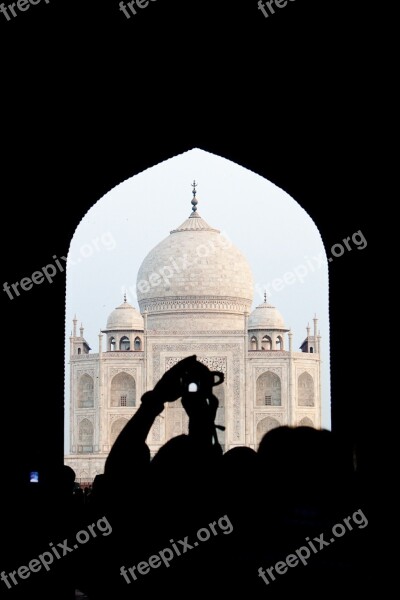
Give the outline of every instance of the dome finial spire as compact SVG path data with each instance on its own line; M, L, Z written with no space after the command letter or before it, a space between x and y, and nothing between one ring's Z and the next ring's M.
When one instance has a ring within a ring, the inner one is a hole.
M197 217L198 215L196 214L198 201L196 197L196 188L197 184L194 179L192 185L193 191L192 189L193 199L191 200L192 208L192 212L190 216L193 217Z
M127 301L126 290L124 293L124 303L128 302Z
M264 303L267 303L267 293L268 292L264 291Z

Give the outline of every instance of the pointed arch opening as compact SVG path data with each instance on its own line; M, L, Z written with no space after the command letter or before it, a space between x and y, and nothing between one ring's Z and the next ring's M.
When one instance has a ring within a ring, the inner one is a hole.
M87 366L96 360L99 330L105 330L107 316L116 305L118 293L126 291L128 302L138 308L136 278L144 256L137 248L155 248L173 227L179 226L189 215L191 206L184 207L184 199L188 197L186 173L196 171L199 182L199 214L212 226L228 232L227 245L231 242L239 248L251 266L254 280L254 306L262 302L265 288L269 286L271 301L281 312L293 332L293 353L297 352L303 339L302 330L312 314L318 313L321 330L322 379L315 377L314 404L318 399L321 380L323 404L322 425L330 428L328 280L325 251L317 228L301 206L285 192L266 179L226 159L194 148L153 167L117 185L93 206L79 224L69 250L68 259L73 268L67 267L66 333L67 337L66 364L70 359L70 325L76 311L85 323L85 336L94 351L73 358L75 368L79 360ZM275 330L267 326L255 329L257 338L248 342L248 332L242 332L248 350L266 350L265 356L252 358L263 360L267 371L269 358L280 359L271 352L284 349L283 340L277 344ZM126 346L120 347L120 335L131 336L129 350L142 350L147 345L146 334L141 335L140 323L129 329L115 329L108 334L116 337L103 344L107 351L120 350L129 353ZM66 439L76 439L77 417L68 417L77 407L76 369L70 378L66 376ZM168 274L171 270L175 278L182 275L182 264L171 262L169 256L163 264L165 279L158 272L144 283L156 292L173 283ZM207 312L211 307L202 301L186 303L179 298L175 305L169 304L171 310L186 312L189 305ZM211 306L225 315L236 307L232 300L216 298ZM165 310L167 303L161 292L154 301L154 312ZM212 329L221 332L224 326L223 319L214 319ZM229 388L227 395L231 404L226 411L233 411L233 394ZM212 248L207 256L197 257L211 263L214 255ZM268 395L274 407L274 393L264 393L264 407ZM246 318L242 319L231 331L239 332ZM145 381L142 375L136 381L153 383L151 372ZM250 394L254 394L256 381L252 380ZM109 393L111 382L109 378L104 384ZM233 210L226 210L228 197ZM218 280L222 282L225 273L222 269ZM121 264L126 274L121 279ZM115 361L121 356L105 357ZM74 429L73 435L69 435L69 425ZM83 257L81 250L83 245L87 251ZM251 236L243 235L246 230L251 231ZM298 383L294 375L293 388ZM124 363L123 368L133 367ZM266 331L271 335L262 337Z
M258 377L256 385L256 406L281 406L282 401L281 394L281 379L277 374L270 371L266 371Z
M261 350L263 350L267 351L272 350L272 340L270 336L268 335L264 335L261 342Z
M126 336L122 336L120 340L119 347L120 351L129 351L130 349L130 341L128 337Z
M94 432L93 423L89 419L85 418L80 421L79 425L78 434L78 453L93 453L93 440Z
M305 417L301 419L299 423L299 426L302 426L314 428L314 424L312 420L308 417Z
M125 372L120 372L114 376L111 382L111 391L110 396L111 402L111 406L116 407L116 406L125 407L134 407L136 404L136 382L133 376Z
M94 382L92 377L87 374L83 374L80 378L78 384L78 408L92 408L94 405Z
M299 376L298 381L298 406L314 406L315 401L315 397L314 382L313 377L309 373L305 372Z

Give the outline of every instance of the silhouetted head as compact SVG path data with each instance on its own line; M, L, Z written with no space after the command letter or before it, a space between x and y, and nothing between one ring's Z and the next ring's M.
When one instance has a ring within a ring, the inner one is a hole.
M220 465L221 481L221 491L224 497L229 504L243 507L243 502L247 506L249 501L253 502L251 490L254 490L255 483L259 477L258 468L258 460L257 453L250 448L242 446L233 448L226 452L222 457Z
M283 496L289 492L295 492L304 497L317 499L323 497L327 498L344 487L352 473L351 456L347 457L345 452L338 440L330 431L304 427L291 428L286 426L274 429L268 432L261 441L258 451L258 455L260 462L261 475L268 477L268 485L273 488Z
M236 478L243 477L247 479L252 472L256 469L257 461L257 454L253 449L243 446L232 448L223 455L221 463L222 468L226 475L231 475Z
M70 467L66 465L62 465L54 471L49 479L49 483L53 484L52 485L53 493L60 493L63 495L68 496L73 494L76 475L74 470Z
M214 449L212 446L204 448L202 445L198 445L190 436L184 434L175 437L166 442L158 451L151 462L151 467L153 471L157 470L172 469L180 469L192 466L206 465L220 456L220 447Z
M275 428L267 432L262 438L258 448L257 453L261 461L265 463L265 467L271 460L273 456L275 460L277 453L282 457L282 452L285 454L290 447L292 442L292 429L286 425L281 427Z

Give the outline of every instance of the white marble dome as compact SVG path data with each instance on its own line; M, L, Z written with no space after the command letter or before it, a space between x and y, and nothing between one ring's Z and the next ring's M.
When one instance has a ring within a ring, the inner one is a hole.
M280 330L289 331L284 322L284 320L280 312L273 306L265 301L265 302L256 307L249 316L248 325L248 330Z
M107 326L106 330L144 330L144 323L143 318L139 312L131 305L125 301L121 305L115 308L110 314L107 320Z
M210 226L194 211L187 220L147 254L140 268L137 277L137 295L141 312L150 312L172 310L174 306L186 310L230 311L243 313L250 310L253 297L253 279L250 267L246 259L227 237L223 236L220 231Z

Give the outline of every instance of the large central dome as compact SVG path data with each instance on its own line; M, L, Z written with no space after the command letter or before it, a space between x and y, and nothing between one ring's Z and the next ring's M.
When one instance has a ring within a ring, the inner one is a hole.
M149 252L139 270L137 280L137 295L141 312L158 313L185 311L220 312L242 314L249 311L253 298L253 278L248 262L238 249L218 230L211 227L196 211L197 200L194 196L192 214L179 227L171 231L170 235Z

